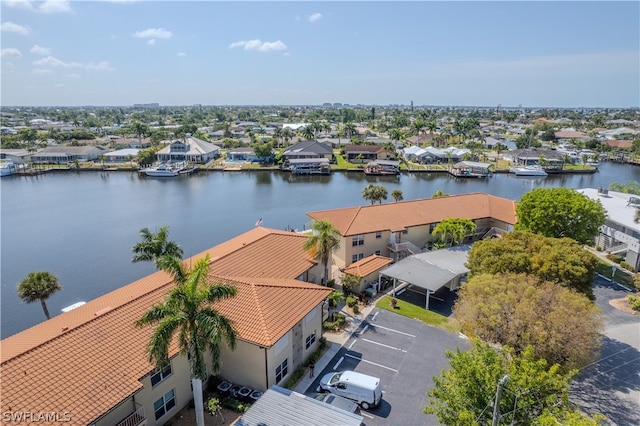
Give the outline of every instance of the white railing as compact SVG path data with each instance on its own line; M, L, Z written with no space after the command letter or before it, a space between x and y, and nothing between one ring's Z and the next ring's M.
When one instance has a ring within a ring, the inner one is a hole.
M131 414L121 422L116 425L118 426L138 426L146 423L146 418L145 413L144 406L140 406L135 412Z
M411 253L412 254L418 254L423 252L424 251L414 244L410 242L404 242L400 243L392 243L388 244L388 247L391 251L396 252L407 251Z

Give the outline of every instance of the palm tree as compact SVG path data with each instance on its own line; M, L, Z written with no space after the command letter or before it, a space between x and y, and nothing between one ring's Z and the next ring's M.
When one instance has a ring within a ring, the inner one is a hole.
M396 202L403 200L403 194L401 190L396 190L398 189L391 191L391 196L393 197Z
M437 198L449 196L449 194L447 193L445 193L440 189L433 194L431 198Z
M314 258L319 257L323 267L323 273L322 284L325 285L328 281L328 265L331 254L339 247L340 239L340 233L329 221L323 220L312 221L311 227L312 233L305 242L303 248L311 254Z
M294 136L294 135L290 128L286 127L282 132L282 136L286 145L288 145L289 140L291 140Z
M167 256L181 259L183 255L183 250L178 244L172 241L168 241L168 232L169 226L162 226L156 234L152 233L148 228L141 229L139 233L142 240L134 245L132 249L134 255L131 261L134 263L142 261L153 261L158 268L160 257Z
M280 140L283 134L283 131L281 127L277 127L274 129L274 133L273 135L277 142L277 146L279 149L280 145Z
M231 321L213 308L211 303L236 296L236 288L226 284L214 284L209 281L209 255L198 260L191 270L184 270L178 259L173 258L173 268L181 270L184 277L168 294L164 301L151 307L135 324L140 328L151 324L156 326L147 345L149 360L161 369L169 363L169 348L175 337L182 355L190 354L190 369L197 425L204 425L204 413L202 383L206 378L206 366L204 355L207 349L212 353L212 368L216 373L220 367L220 351L219 344L224 340L231 349L235 348L235 332Z
M306 126L302 128L300 132L303 137L308 140L315 140L315 133L314 129L312 125L306 125Z
M45 271L30 272L26 278L19 283L17 289L18 295L25 303L31 303L40 300L44 312L47 319L51 319L46 303L46 299L56 292L62 289L58 279L55 275Z
M363 189L362 194L363 199L370 201L372 205L374 204L376 195L375 192L376 186L372 184L369 184L368 186Z

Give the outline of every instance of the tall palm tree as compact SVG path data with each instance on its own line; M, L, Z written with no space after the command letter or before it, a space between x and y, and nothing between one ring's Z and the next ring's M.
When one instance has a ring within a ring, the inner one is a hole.
M314 128L311 124L304 127L300 130L301 134L305 139L310 140L315 140L315 132Z
M311 227L312 233L305 242L303 248L311 254L314 258L319 257L323 268L323 273L322 284L326 285L328 281L328 264L332 252L338 249L340 241L340 233L329 221L323 220L312 221Z
M204 411L202 387L202 381L206 379L206 365L204 356L207 349L211 352L213 369L216 373L220 367L220 350L219 345L223 340L231 349L235 348L236 335L231 321L213 308L211 304L217 301L236 296L236 288L229 285L211 283L209 279L209 255L198 260L191 270L184 270L178 258L172 258L173 268L181 270L181 278L177 279L178 284L168 294L164 301L151 307L135 324L139 327L154 325L154 330L147 345L149 361L156 364L157 368L164 368L169 363L169 348L173 340L177 339L181 355L191 355L190 370L196 416L196 425L204 426Z
M47 320L51 318L45 301L54 293L62 289L58 279L55 275L45 271L30 272L26 278L19 283L17 289L18 295L25 303L31 303L39 300L40 301Z
M391 196L393 197L396 202L403 200L403 194L401 190L396 189L391 192Z
M285 145L288 145L289 140L292 140L294 136L294 135L290 128L286 127L282 132L282 138L284 139Z
M155 234L145 227L139 231L142 240L134 245L132 249L134 255L132 259L133 263L144 261L152 261L159 267L158 262L161 257L168 256L181 259L183 255L183 250L178 244L172 241L168 241L168 232L169 226L163 226Z

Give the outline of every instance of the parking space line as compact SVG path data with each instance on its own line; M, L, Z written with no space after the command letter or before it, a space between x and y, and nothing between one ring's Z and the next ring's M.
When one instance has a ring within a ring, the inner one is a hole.
M341 357L334 366L333 369L336 370L337 370L339 366L342 362L344 359L344 357Z
M374 315L372 317L372 321L375 321L376 316L378 315L379 311L376 311Z
M365 333L369 326L367 323L360 332L359 334L361 335Z
M415 338L417 336L407 333L397 330L393 329L378 325L374 326L377 328L379 328L393 332Z
M364 339L364 337L362 340L367 342L381 346L403 352L403 353L407 353L407 351L406 350L395 347L377 342L368 339Z
M346 353L344 355L353 359L373 365L390 370L394 372L398 373L398 370L380 364L365 360L359 357Z

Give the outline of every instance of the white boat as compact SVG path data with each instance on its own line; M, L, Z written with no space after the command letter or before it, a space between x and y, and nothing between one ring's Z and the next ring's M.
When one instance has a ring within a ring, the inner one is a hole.
M17 166L11 161L5 160L1 162L0 163L0 176L9 176L15 174L17 171Z
M147 176L154 177L175 177L179 175L179 171L172 167L165 164L161 164L157 166L144 169L143 171Z
M517 176L534 176L543 177L548 175L547 173L541 166L531 165L532 166L512 167L509 171Z

